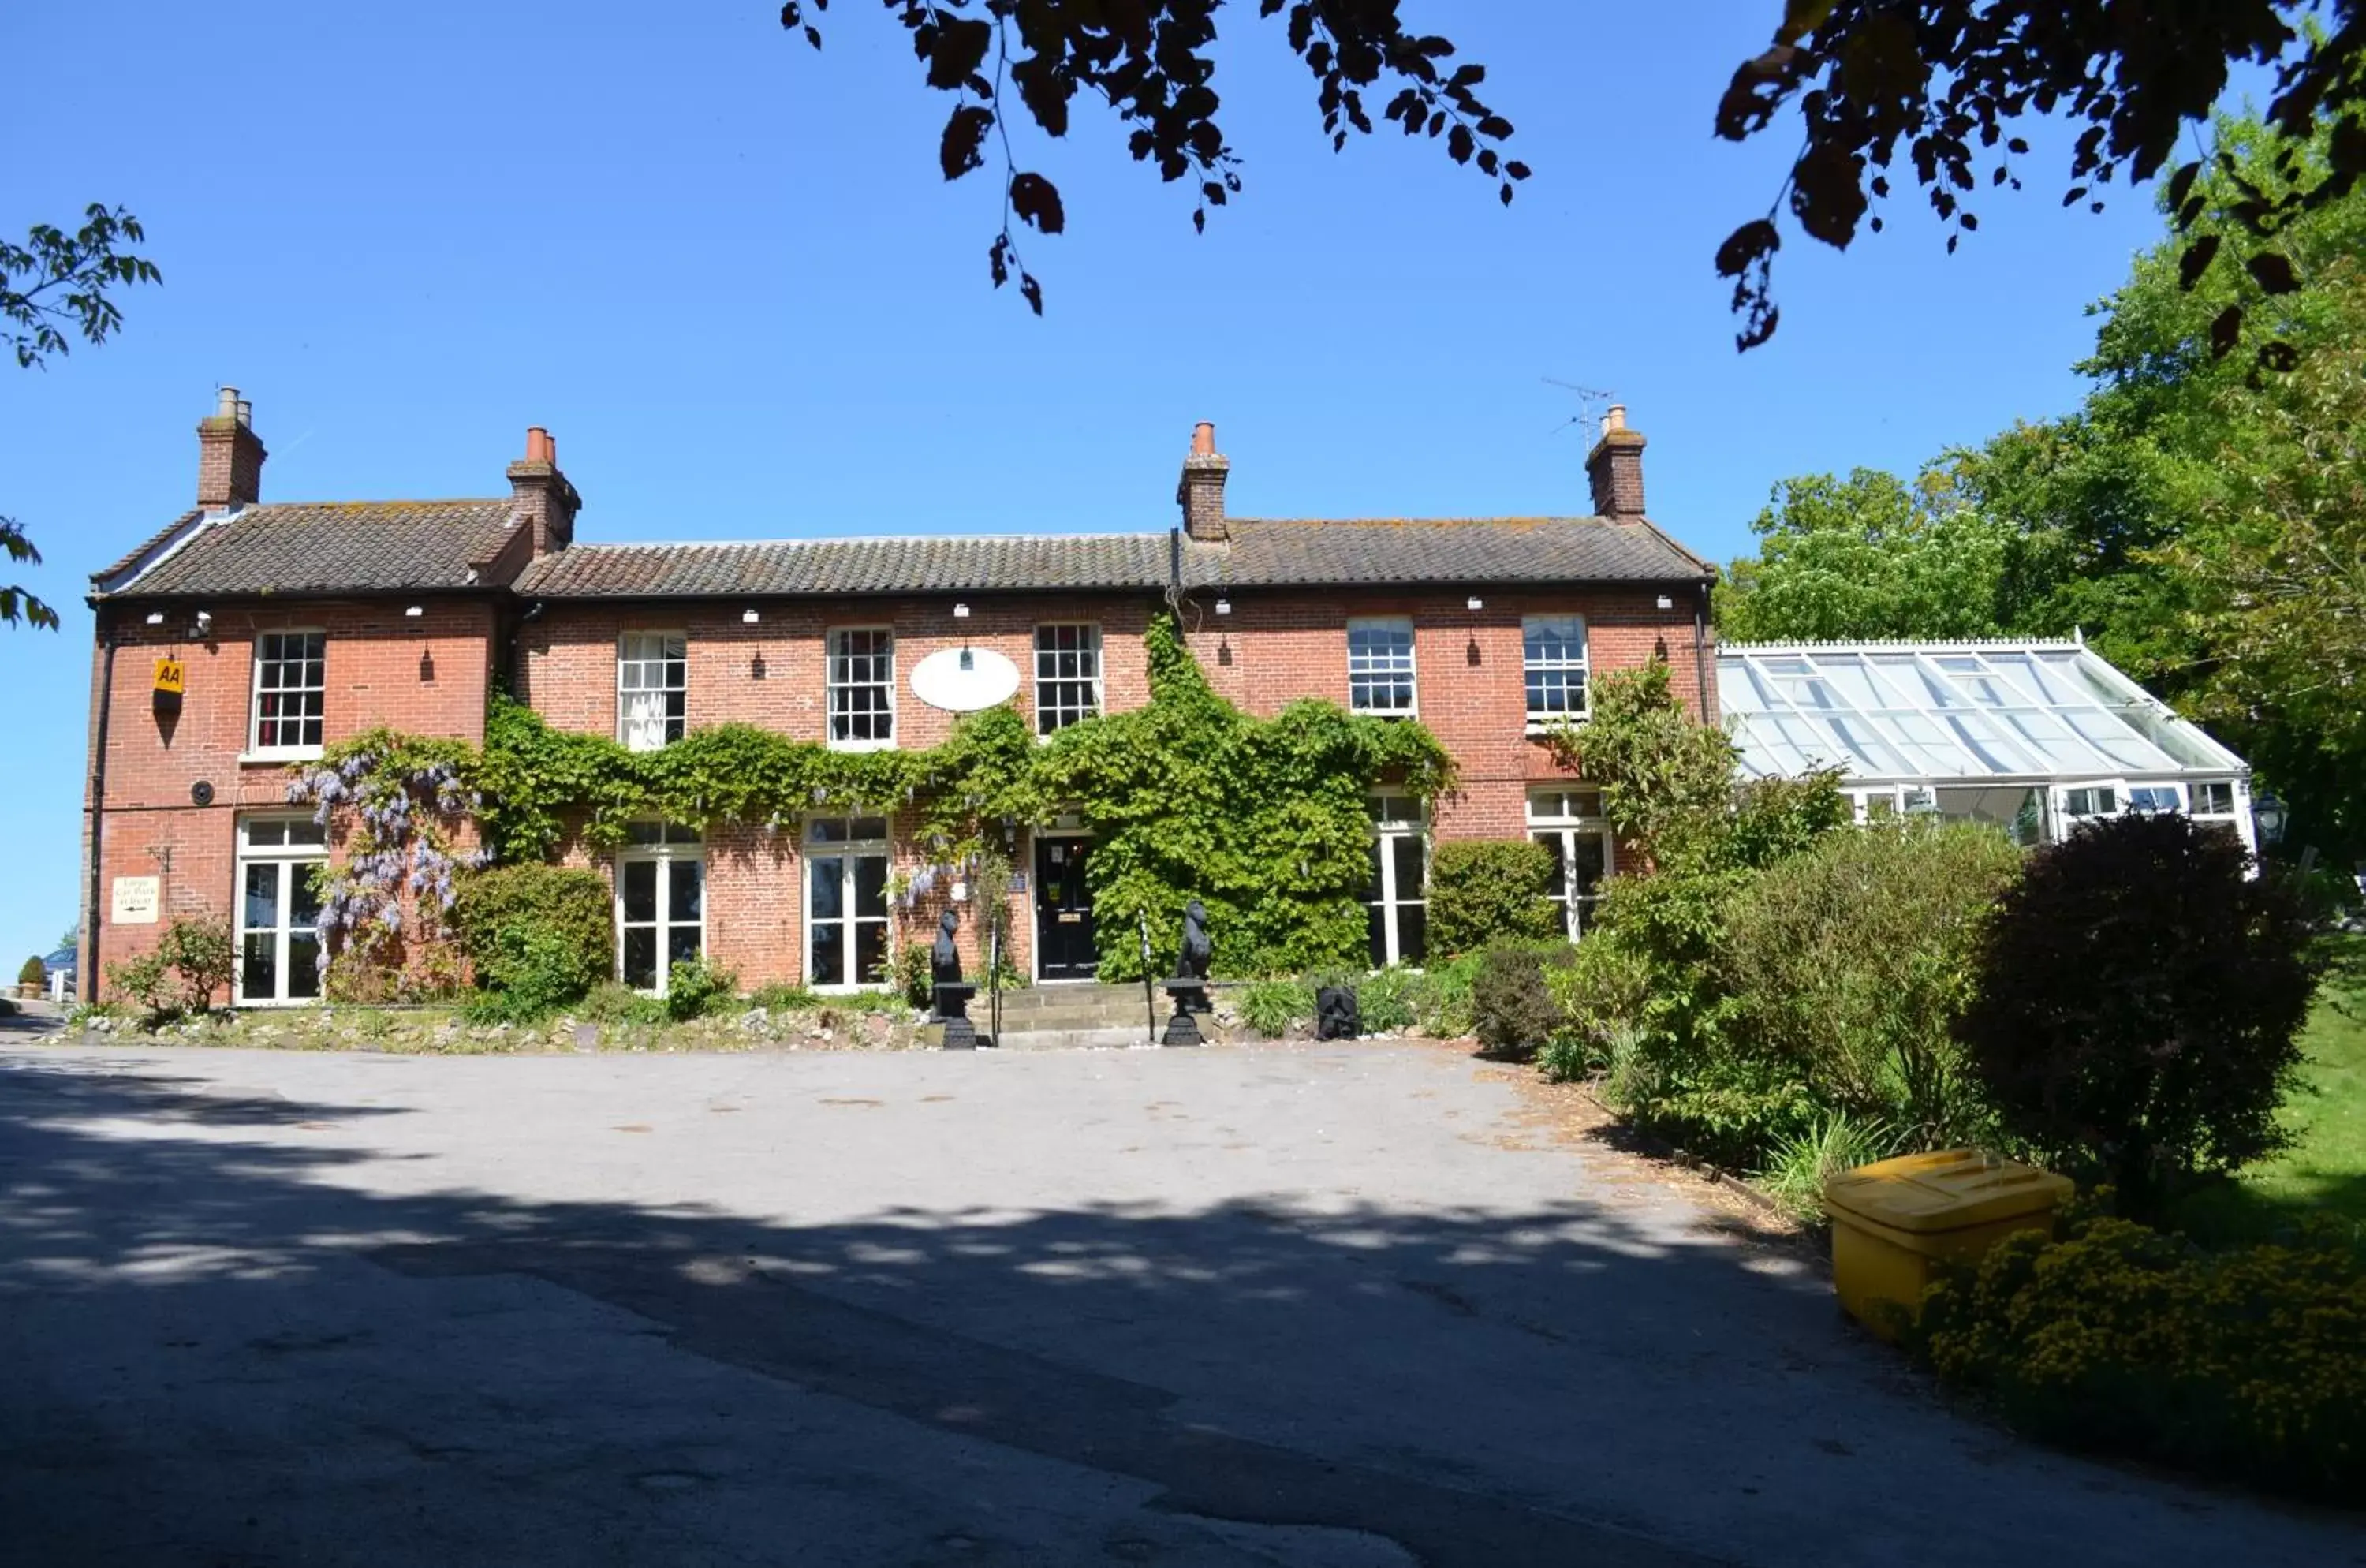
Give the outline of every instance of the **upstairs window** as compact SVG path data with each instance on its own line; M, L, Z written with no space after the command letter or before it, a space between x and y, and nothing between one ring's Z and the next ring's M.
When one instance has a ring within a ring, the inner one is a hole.
M1581 616L1526 616L1523 621L1523 663L1527 726L1532 728L1583 719L1588 714L1588 670L1585 624Z
M1415 677L1413 625L1408 617L1371 617L1349 619L1347 625L1350 708L1354 713L1384 716L1410 716L1415 713Z
M829 632L828 685L830 745L850 750L882 748L894 744L894 633L887 628L843 628Z
M1089 624L1038 626L1035 632L1036 701L1039 734L1047 735L1100 713L1102 698L1099 627Z
M318 631L264 632L257 637L250 749L258 752L317 751L322 746L325 681L325 633Z
M618 666L618 739L632 751L656 750L684 737L686 718L686 636L678 633L639 632L625 634L620 640Z

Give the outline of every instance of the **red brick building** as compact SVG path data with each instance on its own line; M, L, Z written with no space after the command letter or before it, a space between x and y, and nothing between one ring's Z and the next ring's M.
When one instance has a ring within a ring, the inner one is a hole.
M932 747L997 674L1039 732L1147 700L1143 629L1170 605L1216 690L1255 714L1315 695L1360 712L1417 716L1458 759L1462 782L1425 822L1409 801L1375 799L1374 959L1419 958L1425 841L1534 835L1557 852L1572 936L1615 852L1592 795L1555 768L1537 732L1553 716L1583 714L1592 675L1662 657L1695 711L1714 716L1706 566L1643 516L1641 438L1615 408L1588 460L1592 515L1469 520L1256 520L1230 516L1211 426L1195 431L1171 527L1109 535L877 537L687 545L577 542L578 497L546 432L531 430L504 496L463 501L269 503L261 499L265 449L234 390L201 424L197 504L93 581L97 622L85 835L84 995L180 913L230 914L242 953L236 999L250 1006L310 999L319 987L309 869L338 852L287 792L303 761L375 726L480 741L489 695L503 681L552 725L650 748L729 720L846 749ZM892 872L921 859L886 812L812 818L793 833L651 824L619 851L569 850L616 887L620 976L656 988L669 957L701 952L754 986L774 980L851 987L883 961L897 939L886 891ZM1089 838L1056 820L1019 830L1012 920L1016 961L1043 981L1090 976Z

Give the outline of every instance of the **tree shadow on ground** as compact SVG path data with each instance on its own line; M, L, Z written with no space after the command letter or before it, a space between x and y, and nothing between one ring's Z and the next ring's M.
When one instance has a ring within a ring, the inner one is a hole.
M1661 1505L1573 1506L1557 1479L1576 1463L1700 1486L1699 1512L1724 1525L1786 1487L1796 1466L1853 1462L1869 1488L1904 1493L1875 1535L1925 1515L1910 1492L1918 1466L2019 1463L2005 1439L1933 1411L1894 1362L1853 1359L1822 1282L1765 1250L1688 1238L1649 1212L1589 1201L1403 1211L1371 1202L1237 1199L1194 1208L1082 1200L1052 1211L895 1209L838 1224L779 1224L700 1205L536 1201L475 1190L394 1193L365 1168L403 1157L349 1146L301 1147L237 1130L341 1129L387 1110L202 1092L186 1078L17 1069L0 1076L0 1304L40 1296L161 1321L244 1325L233 1369L302 1348L331 1356L355 1333L332 1310L360 1260L411 1283L524 1277L633 1314L682 1352L840 1399L945 1437L976 1439L1150 1484L1161 1511L1201 1519L1361 1529L1434 1564L1684 1563L1707 1560L1639 1533L1666 1526ZM610 1396L582 1349L557 1340L501 1372L419 1360L398 1374L459 1404L500 1393L468 1380L529 1379L549 1402L523 1421L542 1430ZM2056 1480L2057 1495L2003 1520L1976 1500L1943 1504L1926 1523L1953 1544L1932 1560L1981 1562L2077 1517L2087 1482ZM66 1382L87 1371L52 1369L0 1407L0 1469L54 1441L33 1428L94 1419ZM81 1460L46 1472L35 1518L103 1513L119 1483ZM1287 1445L1240 1435L1214 1416L1225 1401L1295 1416L1307 1438ZM373 1396L315 1416L314 1446L368 1429ZM1894 1401L1882 1432L1858 1432L1833 1389ZM58 1349L18 1340L0 1312L0 1344L21 1367ZM1402 1408L1384 1433L1349 1409ZM242 1454L247 1472L276 1477L275 1454Z

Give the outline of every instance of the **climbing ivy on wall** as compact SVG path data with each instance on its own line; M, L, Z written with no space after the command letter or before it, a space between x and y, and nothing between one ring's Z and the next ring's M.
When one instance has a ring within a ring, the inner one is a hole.
M630 822L655 817L703 825L752 824L794 834L806 815L895 810L933 864L969 872L1000 850L1002 821L1026 823L1073 811L1097 838L1089 864L1103 977L1126 981L1143 974L1139 922L1148 919L1155 968L1172 966L1184 902L1196 896L1207 905L1217 972L1244 976L1357 963L1364 953L1370 825L1365 797L1381 781L1427 800L1453 786L1453 762L1418 722L1351 716L1331 702L1299 701L1268 720L1247 716L1212 691L1169 616L1160 615L1145 632L1151 700L1143 707L1073 724L1040 744L1016 705L964 716L945 743L923 751L845 752L737 723L693 731L661 750L635 753L610 738L554 730L535 711L502 695L493 699L481 752L455 751L486 842L500 861L545 860L575 833L595 848L621 843ZM340 772L399 737L333 749L322 765Z

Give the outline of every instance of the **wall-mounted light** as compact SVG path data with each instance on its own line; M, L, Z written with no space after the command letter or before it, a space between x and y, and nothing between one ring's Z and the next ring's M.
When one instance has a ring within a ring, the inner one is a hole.
M1657 597L1657 608L1662 610L1669 610L1673 608L1673 602L1671 596L1663 594Z
M149 613L145 618L145 624L152 626L163 625L165 620L165 615L162 611Z
M1478 612L1483 609L1484 605L1483 598L1477 595L1471 595L1467 600L1467 608L1472 612Z
M1222 617L1232 614L1232 605L1228 598L1219 597L1214 603L1214 613Z
M970 615L970 606L965 603L956 603L952 608L952 614L955 618L963 619L968 618Z
M194 621L194 635L200 639L210 636L213 620L211 613L206 610L199 610L195 613Z
M751 625L759 624L760 620L760 615L759 611L752 607L744 610L741 618L743 624Z
M423 606L416 604L406 606L403 613L407 618L420 618L423 616Z

